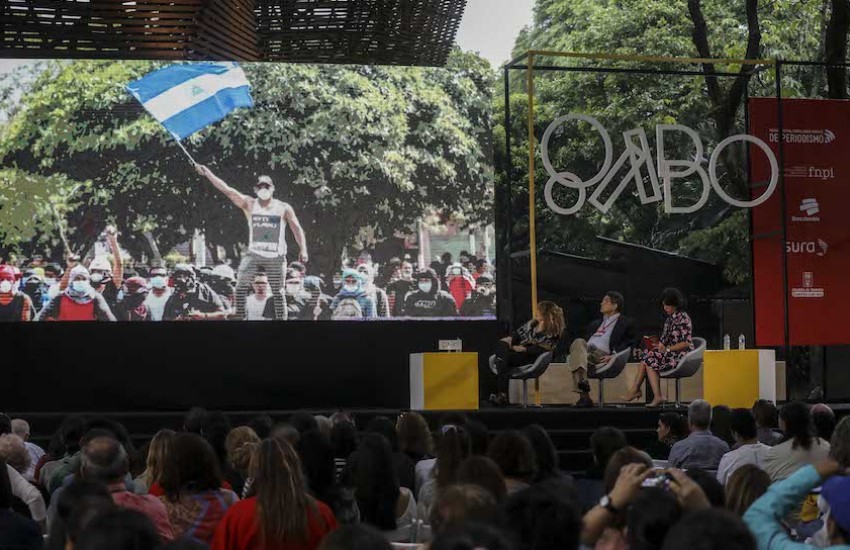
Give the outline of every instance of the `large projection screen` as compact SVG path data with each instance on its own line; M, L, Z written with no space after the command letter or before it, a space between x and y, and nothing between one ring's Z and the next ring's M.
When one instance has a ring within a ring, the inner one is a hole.
M492 113L487 73L478 67L422 68L254 63L171 63L136 61L0 60L0 321L125 321L491 319L496 317Z

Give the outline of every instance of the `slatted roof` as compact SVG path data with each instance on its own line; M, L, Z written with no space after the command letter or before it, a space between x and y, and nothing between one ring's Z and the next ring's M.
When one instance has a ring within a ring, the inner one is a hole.
M51 57L149 59L229 59L245 61L272 61L440 66L446 64L467 0L51 0L0 0L0 57L47 58Z

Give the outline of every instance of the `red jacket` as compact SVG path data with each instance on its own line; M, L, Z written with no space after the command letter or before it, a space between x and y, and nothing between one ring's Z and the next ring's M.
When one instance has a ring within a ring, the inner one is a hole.
M216 530L210 550L316 550L325 536L337 527L337 522L330 508L322 502L315 501L318 507L318 513L311 511L308 518L309 534L306 542L282 541L277 544L262 546L260 542L261 536L257 519L257 500L255 496L234 504L228 511Z

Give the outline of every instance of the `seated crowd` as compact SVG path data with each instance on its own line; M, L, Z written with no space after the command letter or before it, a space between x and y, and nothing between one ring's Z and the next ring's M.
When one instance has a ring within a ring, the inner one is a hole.
M601 427L590 438L593 466L572 476L560 470L558 455L548 433L539 424L492 434L479 422L457 413L444 414L434 432L422 416L410 411L394 419L377 416L358 428L352 416L339 412L330 417L298 413L278 424L265 414L234 428L223 413L192 409L179 432L163 428L139 450L123 425L103 418L67 417L44 450L30 442L30 427L24 419L0 418L0 549L140 550L162 548L357 550L404 548L516 550L623 549L723 549L850 548L850 477L843 477L850 462L850 417L837 422L829 407L791 402L778 411L772 403L760 401L750 410L715 406L699 399L689 405L687 418L665 411L658 420L657 440L643 450L631 446L621 429Z

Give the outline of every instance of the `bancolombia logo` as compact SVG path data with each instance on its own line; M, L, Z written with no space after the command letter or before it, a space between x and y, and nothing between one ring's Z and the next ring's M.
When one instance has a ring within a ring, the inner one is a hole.
M638 128L623 132L626 149L614 164L613 159L613 145L609 134L599 121L589 115L569 114L556 119L545 131L541 143L541 153L544 166L550 177L545 187L544 193L547 206L556 213L563 215L573 215L588 201L602 213L607 213L631 181L635 182L642 205L664 200L665 213L684 214L698 211L706 204L711 186L726 203L739 208L753 208L767 201L776 190L779 177L778 161L769 146L759 138L746 134L733 135L718 143L711 155L707 173L698 160L704 158L704 146L698 134L690 127L676 124L664 124L656 126L657 166L651 160L651 152L645 130ZM552 165L549 153L549 142L555 130L570 120L578 120L590 124L601 136L605 149L605 158L602 168L594 177L586 181L570 171L557 172ZM759 197L751 201L742 201L728 195L718 182L717 165L721 153L727 146L738 141L752 143L764 152L770 164L771 176L767 190ZM672 200L672 180L688 177L697 173L703 184L700 200L689 206L674 206ZM689 137L696 149L695 160L666 159L664 137L666 132L680 132ZM555 182L578 191L578 199L572 207L564 208L555 202L552 193ZM599 200L615 176L627 163L631 166L629 170L605 202ZM640 169L645 166L648 173L651 193L647 191ZM587 189L601 182L588 199ZM663 185L663 196L659 183L659 176Z

